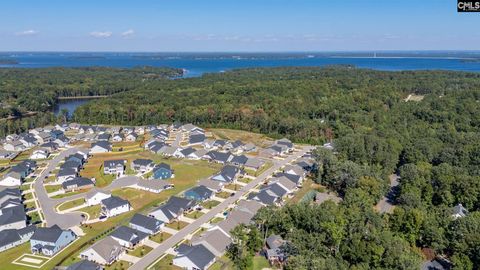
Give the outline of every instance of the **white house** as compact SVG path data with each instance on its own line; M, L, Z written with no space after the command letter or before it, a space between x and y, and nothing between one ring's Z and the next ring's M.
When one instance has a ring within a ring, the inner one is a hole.
M38 149L34 151L33 150L32 156L31 154L30 159L45 159L49 157L50 153L48 150L44 149Z
M107 236L107 237L97 242L84 251L80 253L80 258L95 262L102 265L110 265L119 259L119 257L125 253L125 249L115 240L111 236Z
M90 153L104 153L111 152L112 150L111 144L109 142L105 141L101 141L94 143L91 148Z
M115 196L110 197L102 200L101 203L102 212L105 216L110 217L116 216L129 211L132 209L128 201Z
M86 202L87 205L90 206L96 205L100 204L102 200L106 199L111 197L111 194L99 191L90 195L87 195Z
M20 186L22 183L22 179L20 174L16 172L8 172L4 177L0 179L0 186Z
M192 270L204 270L209 268L215 261L215 255L212 253L202 244L191 246L185 244L181 244L177 249L177 254L173 261L173 265L177 266L183 269Z
M132 142L136 141L136 140L138 136L136 133L133 132L129 134L125 137L126 142L127 141L128 142Z

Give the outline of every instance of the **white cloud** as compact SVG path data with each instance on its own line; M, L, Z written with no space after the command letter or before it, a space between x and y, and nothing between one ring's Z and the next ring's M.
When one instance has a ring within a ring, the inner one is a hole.
M97 38L107 38L112 36L112 32L108 31L95 31L90 33L90 36Z
M128 30L121 33L121 36L125 38L133 36L135 33L135 31L131 29Z
M38 34L39 32L35 30L30 29L28 30L27 30L15 33L15 35L20 36L30 36Z

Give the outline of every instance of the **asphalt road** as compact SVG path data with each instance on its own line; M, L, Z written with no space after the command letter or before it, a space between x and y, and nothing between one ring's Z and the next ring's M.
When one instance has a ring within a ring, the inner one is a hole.
M285 159L275 163L272 167L265 171L254 180L244 186L232 196L226 199L221 203L182 229L159 245L159 246L148 253L137 262L132 265L129 269L134 270L144 270L167 251L187 236L199 228L202 224L206 223L216 215L222 212L231 204L240 198L249 191L262 182L276 171L276 170L300 157L307 152L313 149L313 147L309 146L304 148L299 152L295 153Z
M375 207L378 211L380 213L392 213L395 206L393 200L397 191L399 183L398 181L399 177L398 175L394 174L393 174L389 176L390 184L390 189L388 193L379 201Z
M140 178L136 176L124 176L113 181L109 186L102 188L95 188L85 193L81 193L57 199L49 198L42 181L49 175L51 171L55 169L60 161L61 162L66 156L76 153L80 148L70 148L60 153L54 159L50 160L46 168L35 181L34 186L35 193L44 216L47 226L57 225L62 228L65 229L81 224L83 218L79 212L66 213L60 214L55 211L55 207L59 204L68 201L74 200L80 198L84 198L88 195L100 191L104 191L109 192L116 189L136 184Z
M35 193L44 216L47 226L51 226L55 225L55 224L64 229L72 227L76 225L80 224L83 219L80 213L75 213L59 214L55 211L55 207L59 202L59 201L49 198L46 191L44 187L43 180L48 177L51 171L55 169L59 162L63 160L67 156L75 153L81 149L77 148L71 148L59 153L56 157L49 161L48 165L35 181L34 186Z

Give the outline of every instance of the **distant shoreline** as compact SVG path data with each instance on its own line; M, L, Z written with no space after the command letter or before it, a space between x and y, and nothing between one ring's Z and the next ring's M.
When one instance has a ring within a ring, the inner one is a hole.
M56 99L61 100L67 100L84 99L90 99L101 98L105 98L109 96L107 95L96 95L94 96L81 96L65 97L59 97Z

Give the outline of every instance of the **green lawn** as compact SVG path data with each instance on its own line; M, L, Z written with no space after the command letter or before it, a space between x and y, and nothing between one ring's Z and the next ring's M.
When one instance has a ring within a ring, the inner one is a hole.
M47 185L45 186L44 186L47 193L50 193L58 191L62 189L62 185Z
M207 209L211 209L219 204L220 204L220 202L215 200L208 200L210 201L206 201L201 204L202 206L203 207Z
M99 205L93 205L95 206L90 206L83 208L79 209L78 211L87 213L88 214L90 218L88 219L92 220L95 219L99 217L101 213L101 206Z
M126 252L130 255L137 257L142 257L144 256L152 250L152 248L148 246L145 245L137 247L135 250Z
M71 208L76 207L83 204L85 201L85 199L84 198L80 198L75 200L65 202L58 206L58 209L59 211L63 211Z
M172 235L165 232L160 232L162 233L159 233L153 236L150 236L150 240L155 241L153 242L161 243L167 239Z
M18 188L22 191L24 191L30 189L30 184L26 185L26 184L22 185Z
M165 226L175 230L180 230L187 226L189 223L182 221L174 221L172 222L165 225Z
M29 192L31 193L27 193L23 195L24 199L24 200L28 200L33 199L33 193Z
M26 215L30 218L29 219L30 223L34 223L40 221L41 221L40 217L38 212L33 212Z
M181 270L182 268L172 265L172 261L174 257L173 255L167 254L167 255L151 267L150 269L157 270Z
M242 186L238 184L236 184L230 183L230 184L223 186L227 189L231 190L236 191L240 190Z
M251 182L252 180L253 179L247 178L242 177L238 179L239 182L246 183L247 184Z
M192 219L196 219L202 216L205 213L198 211L193 211L185 215L187 217Z
M231 193L230 192L222 191L216 194L217 197L225 199L231 196Z
M36 206L34 201L32 201L24 203L26 208L35 208Z
M271 267L268 261L265 257L261 256L255 256L253 259L253 264L251 270L261 270L265 268L271 268Z
M218 223L224 220L225 219L218 217L216 217L212 219L211 218L210 223L212 223L213 224Z
M127 270L130 266L131 264L129 262L123 261L118 261L109 266L107 266L103 269L108 270Z
M225 255L220 258L217 258L216 262L211 266L207 269L210 270L220 270L235 269L235 268L232 261L227 257Z

